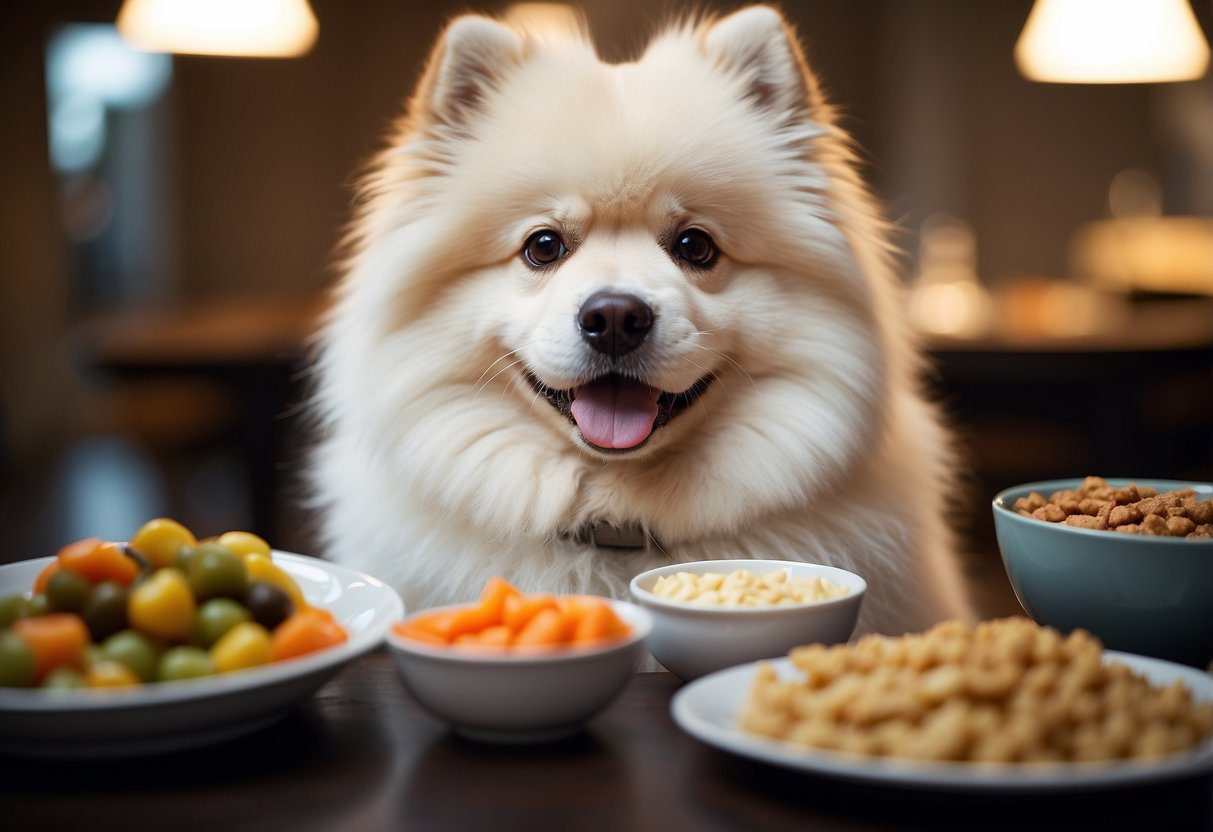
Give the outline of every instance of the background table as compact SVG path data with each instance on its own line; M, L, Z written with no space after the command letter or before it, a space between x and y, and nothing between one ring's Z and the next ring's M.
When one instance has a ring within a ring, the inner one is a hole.
M1064 797L1001 797L936 794L860 787L801 775L732 757L701 744L681 732L668 717L668 702L679 682L666 673L638 674L620 698L580 735L555 744L532 747L494 747L463 741L419 710L407 696L389 657L380 651L358 661L282 722L248 737L211 748L153 758L109 762L49 763L0 758L0 827L15 832L39 829L208 830L484 830L514 829L807 830L1051 828L1097 823L1101 829L1208 829L1213 823L1213 779L1204 776L1167 785Z

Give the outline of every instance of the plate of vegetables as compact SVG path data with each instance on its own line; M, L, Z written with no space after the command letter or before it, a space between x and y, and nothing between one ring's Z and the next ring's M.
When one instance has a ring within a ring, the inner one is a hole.
M333 676L344 664L379 645L391 623L403 615L403 604L394 590L368 575L314 558L274 550L261 538L246 532L231 532L201 541L179 523L163 518L149 521L124 544L90 538L64 546L57 555L0 566L0 752L41 757L91 757L156 753L198 746L250 732L279 719Z

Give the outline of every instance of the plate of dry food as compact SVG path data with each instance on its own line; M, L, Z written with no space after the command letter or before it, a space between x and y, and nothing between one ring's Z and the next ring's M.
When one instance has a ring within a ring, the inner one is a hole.
M1065 635L1021 617L970 625L948 621L927 632L893 638L871 635L849 645L799 647L786 658L728 668L688 684L675 695L670 710L680 727L707 744L755 760L832 778L869 784L949 791L1029 793L1110 789L1196 775L1213 769L1213 676L1191 668L1151 658L1104 650L1098 640L1081 629Z

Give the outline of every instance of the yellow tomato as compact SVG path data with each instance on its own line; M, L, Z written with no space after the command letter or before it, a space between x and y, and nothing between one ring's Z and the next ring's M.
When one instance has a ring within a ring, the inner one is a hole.
M244 622L233 627L212 647L210 653L216 671L222 673L234 671L270 663L273 659L273 653L270 637L264 627L253 622Z
M136 674L124 664L114 661L100 661L90 666L85 678L85 686L92 688L107 688L136 686L140 685L140 680Z
M195 622L196 602L184 574L176 568L166 568L158 570L146 581L131 592L127 607L128 621L133 628L147 635L177 641L185 641L192 634Z
M215 542L243 557L253 553L261 554L268 558L271 556L271 548L265 540L254 534L242 531L229 531L218 537Z
M171 566L178 551L183 546L197 546L197 540L191 531L175 521L167 518L158 518L147 522L137 531L128 544L131 548L144 555L154 568Z

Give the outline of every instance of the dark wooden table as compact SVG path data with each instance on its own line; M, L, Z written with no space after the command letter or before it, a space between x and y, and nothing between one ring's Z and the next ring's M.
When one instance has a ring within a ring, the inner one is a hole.
M494 747L461 740L412 704L388 656L380 651L358 661L284 721L244 739L178 755L110 762L46 763L0 758L0 828L14 832L33 830L243 830L511 829L796 830L1063 828L1091 824L1105 830L1132 828L1151 830L1207 829L1213 826L1213 780L1206 776L1167 785L1059 798L966 796L859 787L801 775L733 757L704 746L679 731L668 715L668 702L679 683L667 673L638 674L620 698L579 736L554 744L534 747Z

